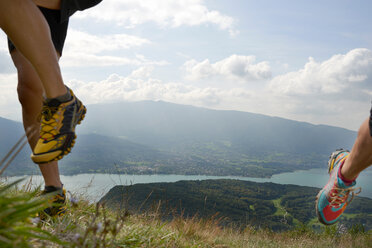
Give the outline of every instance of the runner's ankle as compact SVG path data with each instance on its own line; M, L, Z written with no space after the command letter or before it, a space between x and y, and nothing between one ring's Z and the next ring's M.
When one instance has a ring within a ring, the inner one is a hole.
M356 177L353 179L349 179L345 177L342 173L342 171L341 171L344 165L346 160L344 160L340 166L338 173L338 176L347 186L352 184L356 179Z
M48 103L52 102L53 100L55 101L54 99L58 100L60 102L66 102L71 100L72 98L72 96L69 90L67 88L67 93L64 94L60 96L53 98L47 98L46 101Z

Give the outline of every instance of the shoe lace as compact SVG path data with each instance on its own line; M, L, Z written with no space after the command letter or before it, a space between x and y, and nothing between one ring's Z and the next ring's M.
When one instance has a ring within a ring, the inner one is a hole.
M49 138L54 137L57 133L58 118L53 118L53 115L58 111L58 107L52 107L45 104L44 105L42 109L41 127L40 134L40 138L46 140Z
M56 203L64 203L66 199L66 192L63 188L63 191L58 193L54 192L49 192L44 190L39 193L38 195L41 196L49 194L51 194L52 195L48 198L48 202L51 204Z
M355 187L345 188L341 188L336 186L336 187L333 188L330 194L331 202L330 200L330 205L335 208L339 208L343 203L350 204L353 199L356 195L360 194L361 190L361 188L359 187L353 188ZM349 197L349 196L351 192L351 197Z

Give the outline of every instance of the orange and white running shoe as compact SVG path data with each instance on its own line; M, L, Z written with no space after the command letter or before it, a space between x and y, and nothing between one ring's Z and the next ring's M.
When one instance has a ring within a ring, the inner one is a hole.
M354 188L356 183L355 179L352 183L346 184L339 176L339 171L348 156L350 152L343 149L339 149L331 154L328 164L328 173L331 175L327 184L319 193L316 200L316 211L318 218L320 222L326 225L330 225L336 223L339 219L347 206L352 200L354 196L359 194L361 190L360 188Z

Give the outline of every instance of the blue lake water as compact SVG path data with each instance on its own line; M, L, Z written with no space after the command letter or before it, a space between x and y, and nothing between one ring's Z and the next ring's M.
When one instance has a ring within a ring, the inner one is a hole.
M235 179L258 182L271 182L281 184L291 184L303 186L308 186L321 188L328 182L328 174L326 173L326 169L313 169L311 170L297 171L289 173L284 173L275 175L270 178L253 178L247 177L217 176L173 175L129 175L107 174L82 174L71 176L61 176L61 179L67 190L68 190L75 194L82 194L92 201L97 201L111 189L114 185L131 185L139 183L170 182L174 182L182 180L195 180L218 179ZM360 196L372 198L372 169L367 170L362 172L358 178L356 186L363 187ZM31 181L33 186L43 185L43 180L41 176L27 176L26 179ZM23 177L10 177L6 180L12 181Z

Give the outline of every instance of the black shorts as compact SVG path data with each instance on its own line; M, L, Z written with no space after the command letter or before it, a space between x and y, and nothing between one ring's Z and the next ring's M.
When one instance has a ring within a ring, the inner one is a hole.
M68 19L62 22L61 21L61 12L60 10L56 10L44 8L39 6L40 11L41 11L50 27L51 37L55 48L59 53L61 56L64 45L65 40L67 33L68 23ZM16 49L16 48L9 38L8 39L8 44L9 52L11 52Z

